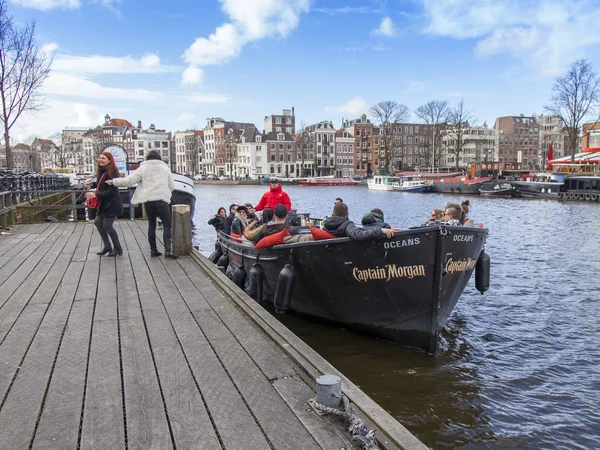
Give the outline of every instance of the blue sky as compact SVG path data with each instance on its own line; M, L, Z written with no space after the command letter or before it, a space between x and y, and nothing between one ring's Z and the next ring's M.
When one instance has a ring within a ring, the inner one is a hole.
M16 139L33 134L44 138L68 126L94 126L101 123L105 114L173 131L205 126L205 118L219 116L229 120L252 122L262 129L264 116L294 107L298 124L330 120L339 128L342 118L356 118L381 100L396 100L413 110L431 100L447 100L452 106L462 99L480 125L485 121L492 126L496 116L541 113L550 96L552 82L577 58L587 58L600 73L600 3L596 0L237 0L154 1L110 0L9 0L9 9L19 23L36 19L39 46L54 57L52 74L42 88L48 104L42 112L22 118L11 132Z

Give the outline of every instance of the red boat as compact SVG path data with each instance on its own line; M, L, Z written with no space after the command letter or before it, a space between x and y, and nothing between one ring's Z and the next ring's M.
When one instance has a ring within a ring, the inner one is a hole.
M348 178L317 177L319 178L308 178L299 182L300 186L345 186L354 185L358 184L358 181Z

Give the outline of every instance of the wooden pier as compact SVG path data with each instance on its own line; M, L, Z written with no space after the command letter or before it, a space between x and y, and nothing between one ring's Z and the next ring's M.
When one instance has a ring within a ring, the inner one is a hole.
M90 223L49 223L19 226L0 238L0 448L13 449L119 449L345 449L358 448L341 422L333 416L316 414L306 402L314 396L315 377L325 373L341 375L344 394L350 399L357 415L376 431L382 448L427 448L334 368L230 282L198 253L175 260L150 258L144 221L118 221L116 225L125 255L113 258L94 254L101 246L98 234Z

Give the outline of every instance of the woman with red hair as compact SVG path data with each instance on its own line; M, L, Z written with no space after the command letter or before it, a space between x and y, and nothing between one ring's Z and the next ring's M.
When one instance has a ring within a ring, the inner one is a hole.
M96 174L96 181L92 187L96 188L95 191L87 192L85 197L89 198L97 198L100 202L94 223L104 243L104 249L97 253L100 256L107 254L111 257L122 255L122 248L120 244L118 234L114 227L114 222L116 218L123 213L123 204L117 187L107 183L107 181L120 176L111 153L107 151L101 153L98 159L98 164Z

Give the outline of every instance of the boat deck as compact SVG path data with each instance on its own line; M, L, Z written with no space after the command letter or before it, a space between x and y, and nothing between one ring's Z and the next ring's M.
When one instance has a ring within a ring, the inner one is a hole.
M116 225L124 248L124 256L113 258L96 256L101 243L92 223L51 223L18 226L0 240L0 447L13 449L38 448L165 449L169 448L234 449L320 449L356 448L339 421L332 416L319 416L307 407L306 399L314 397L313 380L241 307L188 256L175 261L149 257L144 221L118 221ZM407 448L424 448L405 429L389 420L383 411L374 412L390 424L388 431L406 439Z

